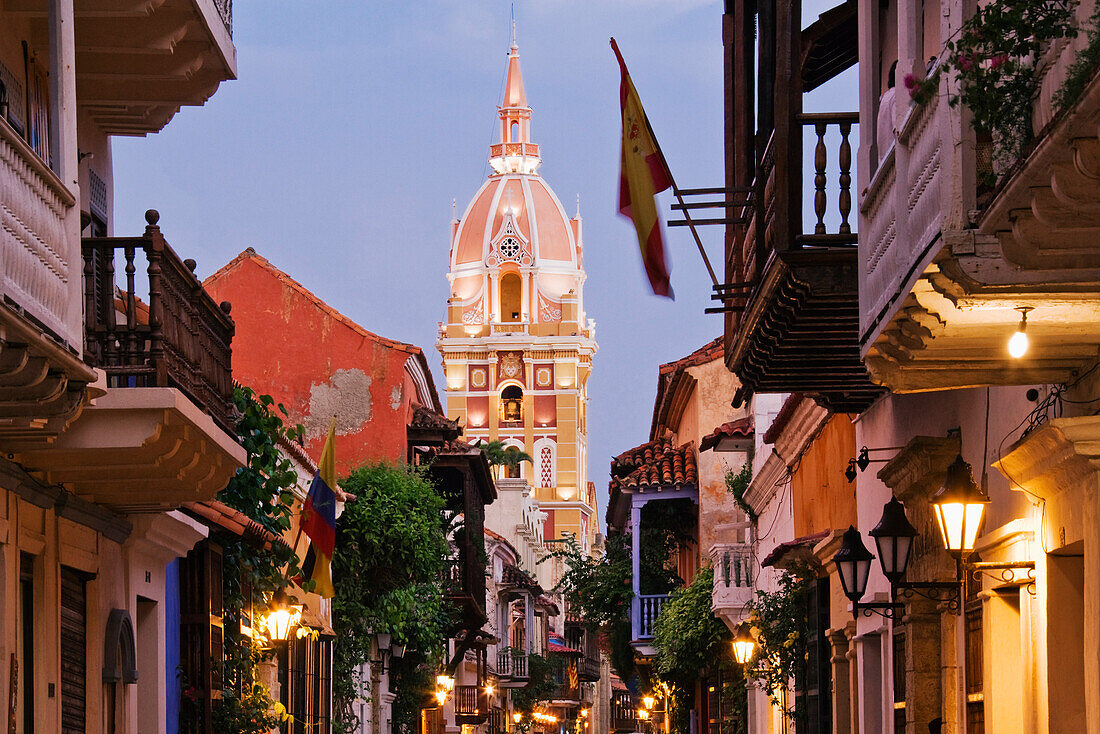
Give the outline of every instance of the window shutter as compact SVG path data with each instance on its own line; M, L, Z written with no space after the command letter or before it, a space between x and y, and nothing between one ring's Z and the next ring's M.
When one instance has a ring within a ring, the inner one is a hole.
M61 603L60 636L61 668L60 682L61 696L61 734L85 734L87 662L86 605L86 574L62 565L60 572L60 597Z
M180 563L180 657L185 697L192 699L200 711L199 716L185 727L181 721L181 734L208 734L212 727L211 717L213 701L220 698L222 686L223 632L222 552L220 546L208 540L197 545Z

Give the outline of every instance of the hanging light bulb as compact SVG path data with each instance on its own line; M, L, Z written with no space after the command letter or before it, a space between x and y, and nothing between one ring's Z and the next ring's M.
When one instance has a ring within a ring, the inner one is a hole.
M1015 309L1021 313L1021 319L1018 328L1008 342L1008 349L1011 356L1016 359L1022 358L1028 350L1029 346L1029 340L1026 334L1027 318L1027 313L1034 309L1030 307L1019 307Z

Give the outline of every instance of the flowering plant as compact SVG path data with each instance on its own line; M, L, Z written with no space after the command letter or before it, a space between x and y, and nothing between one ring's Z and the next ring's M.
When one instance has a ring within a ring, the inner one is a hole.
M946 95L952 107L962 103L972 112L972 124L979 136L993 141L993 163L1002 171L1015 162L1033 138L1032 105L1040 89L1035 67L1044 49L1053 41L1075 37L1079 31L1075 21L1076 0L996 0L978 8L947 43L927 76L905 75L904 84L915 104L925 104L938 94L944 76L958 85ZM996 178L991 170L986 172L987 179ZM981 183L990 185L996 181L987 180Z

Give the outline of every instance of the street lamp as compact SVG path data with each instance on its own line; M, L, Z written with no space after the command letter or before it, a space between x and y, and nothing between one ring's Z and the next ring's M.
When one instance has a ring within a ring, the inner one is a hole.
M268 638L273 641L286 641L289 637L290 630L301 620L301 608L292 602L288 594L283 589L279 589L273 595L269 605L269 611L265 621Z
M654 707L655 703L655 698L651 695L644 695L643 698L643 705L646 710L650 710Z
M878 524L868 533L875 541L879 556L880 565L884 575L892 585L898 584L905 575L913 539L919 533L907 519L903 504L894 497L884 506L883 514Z
M871 562L874 558L863 543L860 533L851 524L849 529L843 533L841 547L832 559L837 567L843 591L846 597L856 605L864 594L868 581Z
M444 674L440 674L436 676L436 682L438 687L448 693L454 688L455 682L454 677Z
M975 482L971 467L960 454L948 468L944 484L931 500L945 549L958 560L963 560L973 553L976 539L980 531L986 505L990 503L990 498Z
M748 664L751 660L755 651L756 642L751 633L751 625L747 622L743 622L738 625L737 632L732 643L734 656L737 663L743 666Z

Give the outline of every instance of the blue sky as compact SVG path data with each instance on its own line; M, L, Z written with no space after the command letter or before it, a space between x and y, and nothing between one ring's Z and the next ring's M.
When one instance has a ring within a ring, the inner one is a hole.
M457 199L460 213L487 175L487 148L494 138L509 39L509 2L498 0L396 2L240 0L234 4L234 37L238 52L238 81L226 82L203 108L184 108L160 135L115 141L115 234L140 233L146 208L159 209L162 229L177 251L195 259L204 278L249 245L349 317L378 334L420 345L428 354L438 386L443 384L435 343L437 324L444 315L451 201ZM579 192L584 223L587 315L596 320L600 347L590 385L589 476L597 485L604 514L609 458L647 439L658 365L686 354L721 333L721 317L702 313L709 305L709 280L687 230L673 229L667 235L676 301L654 298L646 285L631 224L616 214L619 143L618 70L607 39L616 36L679 186L708 187L723 183L721 3L710 0L544 0L514 4L534 140L543 148L542 174L571 213ZM703 234L713 262L721 262L721 230L711 226Z

